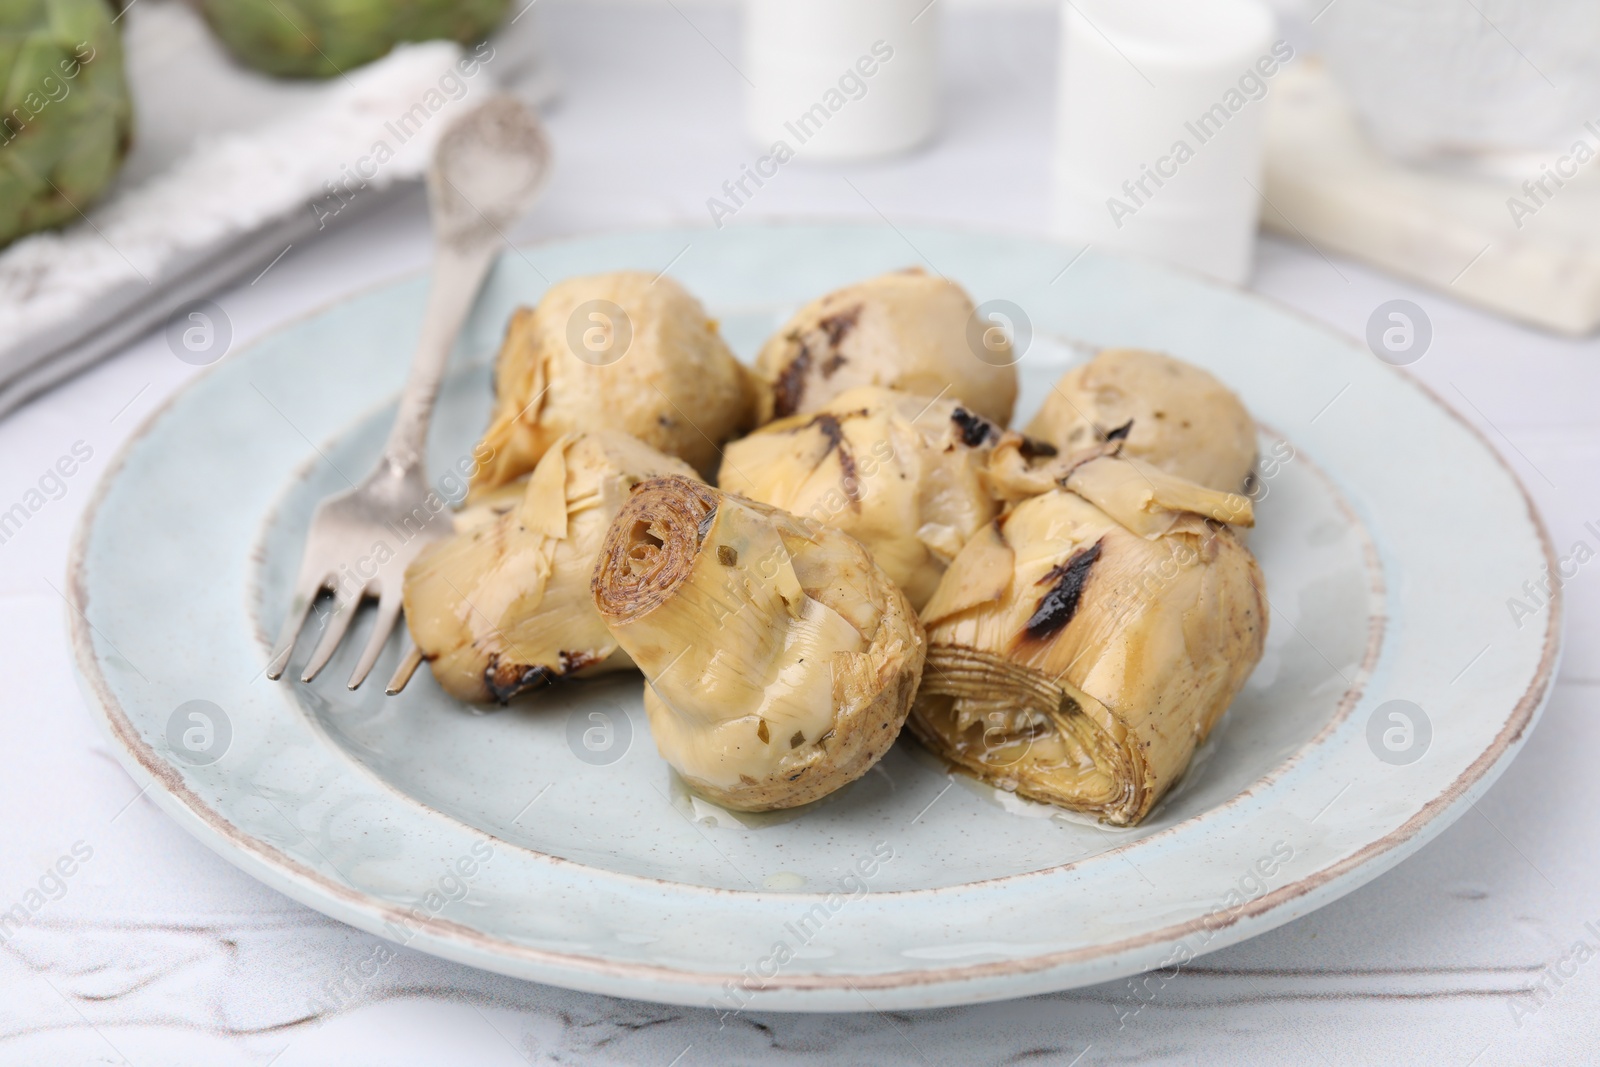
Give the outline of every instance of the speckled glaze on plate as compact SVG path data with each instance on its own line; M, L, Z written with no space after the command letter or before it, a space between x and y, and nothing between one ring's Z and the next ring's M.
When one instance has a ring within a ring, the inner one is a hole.
M430 467L446 493L489 408L488 368L509 310L536 300L550 278L621 268L671 271L709 306L745 359L792 308L831 287L920 260L987 300L1010 300L1029 317L1019 424L1087 345L1157 347L1210 368L1237 390L1262 422L1263 455L1289 456L1266 473L1252 542L1267 579L1273 619L1265 658L1186 778L1140 828L1111 832L949 775L906 735L867 777L802 812L734 818L686 795L653 750L633 674L559 687L491 715L449 701L423 670L400 697L343 689L365 623L315 684L271 683L262 675L313 503L368 470L386 432L420 318L424 280L398 281L340 302L229 356L152 417L106 476L83 521L70 569L70 623L82 682L129 770L184 827L258 879L331 916L428 952L515 976L609 994L702 1006L831 1011L942 1006L1059 990L1183 961L1280 925L1352 890L1420 847L1481 795L1519 748L1542 707L1557 660L1560 606L1517 629L1503 603L1552 561L1546 537L1520 485L1487 445L1433 396L1355 343L1250 295L1148 265L1031 239L922 228L798 224L635 232L555 241L502 258L462 338L431 437ZM393 641L373 675L386 678L398 655Z

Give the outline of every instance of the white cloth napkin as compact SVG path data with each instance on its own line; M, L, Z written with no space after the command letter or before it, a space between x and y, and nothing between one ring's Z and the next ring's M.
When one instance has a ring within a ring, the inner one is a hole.
M521 19L473 50L442 41L403 46L382 59L324 83L278 81L234 64L192 8L178 0L147 0L128 8L124 20L129 79L135 107L135 148L114 190L81 221L63 230L32 235L0 252L0 414L139 337L188 303L266 264L295 240L308 240L338 216L372 206L398 184L419 179L438 135L452 117L497 88L508 86L536 99L553 95L549 64L541 61L532 18Z

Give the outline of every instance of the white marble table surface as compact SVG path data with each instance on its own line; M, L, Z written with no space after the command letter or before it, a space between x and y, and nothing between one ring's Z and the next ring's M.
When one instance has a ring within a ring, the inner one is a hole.
M1549 710L1519 759L1477 807L1412 859L1349 897L1265 936L1198 960L1137 1014L1128 982L965 1010L824 1016L749 1013L722 1026L710 1011L629 1002L518 982L405 950L342 1012L315 1016L306 1007L322 984L369 955L378 942L262 887L188 836L139 794L111 755L72 679L60 590L69 536L97 475L135 425L195 373L154 336L0 423L0 507L11 505L76 441L94 451L81 472L0 549L0 709L5 739L0 788L0 909L10 907L74 844L93 854L0 953L0 1062L7 1064L263 1065L772 1064L1226 1063L1495 1065L1595 1062L1600 1058L1600 962L1559 964L1578 940L1600 952L1600 783L1588 745L1600 749L1600 564L1583 567L1569 584L1566 656ZM570 83L566 103L550 119L561 162L548 196L514 236L518 239L706 217L705 200L752 155L739 134L740 79L727 63L738 42L727 12L680 5L643 12L555 5L546 16ZM1435 327L1431 351L1412 369L1499 446L1536 497L1558 546L1597 540L1583 525L1600 521L1600 343L1543 336L1302 245L1263 239L1253 287L1357 337L1378 304L1402 296L1423 306ZM947 116L939 143L910 159L843 170L790 165L746 209L751 216L824 214L1041 232L1046 218L1053 28L1047 15L950 13ZM410 196L290 253L254 283L218 295L239 344L332 298L422 267L430 254L421 196Z

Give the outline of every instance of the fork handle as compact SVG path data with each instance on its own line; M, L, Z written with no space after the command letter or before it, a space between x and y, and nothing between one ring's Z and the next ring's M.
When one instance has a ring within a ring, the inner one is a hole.
M457 243L441 242L435 255L427 301L418 343L396 416L384 449L384 458L397 475L422 464L431 416L452 349L485 277L497 254L498 239Z

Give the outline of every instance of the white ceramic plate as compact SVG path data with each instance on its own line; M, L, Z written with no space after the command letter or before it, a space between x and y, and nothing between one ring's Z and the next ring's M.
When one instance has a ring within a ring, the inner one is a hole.
M334 917L438 955L538 981L654 1001L807 1010L923 1007L1010 997L1086 984L1184 960L1282 924L1356 888L1422 845L1483 792L1514 755L1537 717L1556 664L1559 609L1514 627L1504 602L1552 561L1544 533L1516 479L1477 435L1418 385L1355 344L1255 297L1153 267L1033 240L923 229L801 224L620 234L548 243L502 259L462 341L434 428L430 469L441 474L469 450L489 406L488 365L511 307L535 301L549 279L622 267L672 271L720 317L729 340L746 358L794 306L839 284L920 261L965 285L979 301L1005 299L1025 310L1022 421L1085 344L1158 347L1210 368L1239 392L1262 422L1263 454L1292 457L1266 470L1254 536L1273 610L1266 657L1187 777L1139 829L1111 832L950 776L906 736L870 775L803 812L735 819L686 796L653 750L633 676L562 686L489 716L447 700L424 671L400 697L343 689L364 623L315 685L267 682L262 674L313 503L368 470L385 434L421 315L423 280L394 283L337 304L230 356L150 419L106 478L84 520L71 569L72 631L83 681L129 769L182 825L260 880ZM398 654L393 641L373 677L386 678Z

